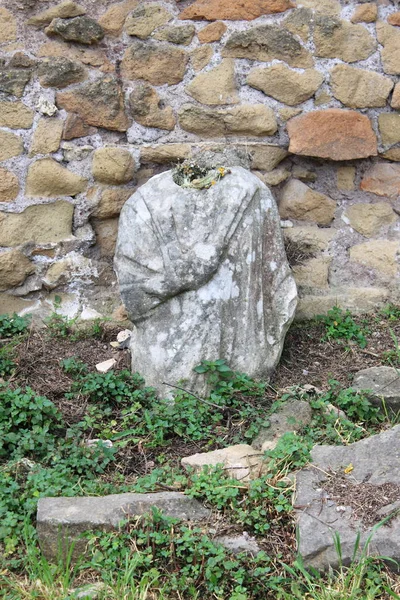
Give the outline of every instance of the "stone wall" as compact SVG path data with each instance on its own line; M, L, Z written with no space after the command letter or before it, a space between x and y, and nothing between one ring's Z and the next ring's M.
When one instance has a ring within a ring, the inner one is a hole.
M398 267L400 195L400 82L400 15L396 1L354 2L347 0L223 0L139 1L88 0L59 2L50 0L1 0L0 13L0 313L12 310L49 310L55 295L62 296L62 307L69 315L122 315L112 262L120 209L128 197L149 177L200 151L236 146L250 156L253 171L272 188L279 205L283 228L300 292L299 319L324 311L336 304L365 311L378 304L399 299Z

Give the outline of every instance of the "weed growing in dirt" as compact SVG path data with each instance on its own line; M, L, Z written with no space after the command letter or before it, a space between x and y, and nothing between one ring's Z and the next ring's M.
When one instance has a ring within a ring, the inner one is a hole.
M386 318L390 321L399 321L400 319L400 306L391 304L387 305L381 309L380 314L381 315Z
M30 322L30 316L18 316L15 312L12 316L6 315L0 315L0 338L10 338L22 334L26 332L29 326Z
M334 308L328 311L327 315L321 315L317 317L317 320L323 323L326 328L324 339L328 340L333 339L343 339L347 341L354 341L363 349L367 344L367 340L365 336L365 332L354 320L349 310L344 311L336 305Z

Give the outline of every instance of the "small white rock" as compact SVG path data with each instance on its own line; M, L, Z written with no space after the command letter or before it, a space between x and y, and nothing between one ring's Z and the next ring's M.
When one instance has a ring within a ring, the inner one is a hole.
M51 102L45 98L46 97L41 96L38 101L36 105L36 109L43 115L52 116L56 114L58 110L54 103Z
M124 342L130 338L132 334L132 333L129 329L125 329L125 330L120 331L117 336L117 341L120 343Z
M101 445L107 448L112 448L114 443L110 440L92 439L86 441L86 446L90 448L95 447L98 445Z
M116 364L117 363L116 359L113 358L106 361L96 364L96 370L101 373L106 373L112 369Z

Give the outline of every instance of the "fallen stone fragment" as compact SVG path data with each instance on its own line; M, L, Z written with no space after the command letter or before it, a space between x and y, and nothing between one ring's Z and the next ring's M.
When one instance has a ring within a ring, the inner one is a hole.
M95 439L91 439L86 441L86 446L90 448L96 447L98 446L102 446L106 448L112 448L114 443L110 440Z
M228 536L230 535L216 537L213 541L222 545L234 555L242 553L246 553L252 556L256 556L261 550L254 537L252 537L245 532L241 535L236 535Z
M117 363L116 359L113 358L106 361L96 364L96 370L101 373L106 373L114 368Z
M88 17L83 16L79 16L71 19L66 19L56 18L52 20L50 24L45 30L45 32L48 36L57 35L67 41L71 41L87 45L95 44L102 40L104 36L104 30L96 21Z
M123 343L127 341L131 337L132 333L132 331L128 329L126 329L121 331L120 331L117 336L117 340L119 343Z
M306 567L312 567L321 570L334 569L339 566L339 559L335 546L334 535L340 535L341 561L345 566L351 563L357 538L360 534L359 557L372 532L373 524L381 521L385 512L395 514L390 522L376 529L368 549L368 556L380 555L400 562L400 516L391 509L394 501L385 494L385 490L400 497L400 425L347 446L315 446L311 453L312 463L310 467L299 472L297 476L297 495L295 499L299 536L299 551ZM336 473L337 485L332 494L324 492L325 487L331 484ZM351 474L345 476L344 471L350 463L353 467ZM347 491L348 504L344 504L341 496ZM396 568L392 563L387 562L389 568Z
M386 405L387 408L397 412L400 410L400 374L398 369L391 367L381 366L383 367L373 367L362 370L356 373L351 387L357 391L365 391L367 390L371 392L368 397L373 404L379 406Z
M328 110L315 111L295 117L288 122L287 127L290 140L289 151L295 154L324 158L335 160L349 160L377 155L377 140L368 117L355 111L336 109L326 109Z
M266 443L275 442L286 433L299 431L311 423L312 415L312 411L308 402L300 400L285 402L277 411L268 417L270 424L269 428L263 428L252 443L254 449L264 451L271 448L264 447Z
M182 459L181 463L184 468L200 471L205 467L214 467L218 465L222 465L228 476L243 482L247 482L251 479L257 478L262 474L263 468L263 456L261 452L257 452L252 446L244 444L240 444L234 446L209 452L199 453Z
M153 507L158 508L168 517L172 517L184 521L204 521L211 515L211 511L203 507L197 500L190 498L179 492L162 492L145 494L126 493L101 497L81 497L69 498L65 497L49 498L41 498L38 503L37 516L37 531L41 549L48 560L55 560L59 554L60 542L63 553L74 543L74 559L84 553L88 541L80 539L81 534L86 531L95 531L102 530L109 531L118 529L121 522L150 513Z
M40 96L37 103L36 104L36 109L43 115L50 116L54 116L57 112L57 107L51 102L43 96Z

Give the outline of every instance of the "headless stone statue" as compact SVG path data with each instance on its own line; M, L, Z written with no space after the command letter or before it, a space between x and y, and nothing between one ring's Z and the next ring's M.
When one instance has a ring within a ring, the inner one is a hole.
M121 213L115 262L122 299L135 326L131 340L132 368L143 375L147 384L155 387L165 394L168 389L161 383L182 384L198 392L204 390L204 378L192 371L203 360L225 359L231 368L257 378L268 378L279 360L286 332L293 318L297 300L296 286L286 259L277 207L270 191L258 178L242 167L233 167L228 174L209 188L200 190L181 187L174 182L171 170L155 176L140 188L126 203Z

